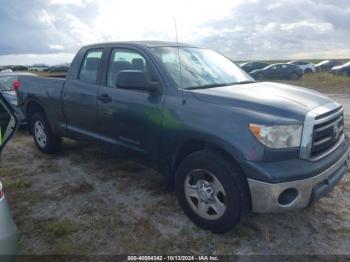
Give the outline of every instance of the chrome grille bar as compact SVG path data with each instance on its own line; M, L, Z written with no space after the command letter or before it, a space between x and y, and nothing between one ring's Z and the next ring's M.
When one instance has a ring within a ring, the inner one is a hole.
M338 143L333 147L329 150L330 152L326 152L320 157L313 157L311 156L313 140L314 130L315 126L335 119L343 114L343 107L339 104L335 102L332 102L316 108L307 113L304 123L303 132L301 143L300 152L300 156L301 158L314 161L326 156L326 155L335 149L334 147L338 147L340 144ZM330 114L328 114L332 111L335 111ZM341 136L340 139L338 142L341 140Z

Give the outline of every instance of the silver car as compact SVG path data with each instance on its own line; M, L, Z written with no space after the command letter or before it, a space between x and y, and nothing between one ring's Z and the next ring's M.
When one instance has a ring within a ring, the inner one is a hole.
M7 255L5 256L12 255L16 255L17 251L18 231L16 226L12 218L6 198L4 194L1 182L0 183L0 256Z
M0 183L0 261L11 261L17 253L17 249L18 231L16 226L12 218L6 198L3 189L1 182ZM0 93L0 161L1 159L1 152L5 145L14 133L18 125L18 117L16 112ZM0 176L1 179L1 173Z

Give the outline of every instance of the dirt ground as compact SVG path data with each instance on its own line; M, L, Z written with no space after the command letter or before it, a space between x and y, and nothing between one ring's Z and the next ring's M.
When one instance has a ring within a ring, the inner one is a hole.
M167 254L281 254L285 255L304 254L350 254L350 178L349 173L332 192L309 209L289 213L261 215L251 214L246 221L227 234L215 235L200 229L193 225L181 211L173 193L166 192L160 175L124 157L116 152L103 147L64 140L63 149L58 155L50 156L41 154L35 147L31 137L21 129L3 153L0 169L0 175L16 222L21 233L20 242L20 255L45 254L77 254L81 255L94 254L140 254L144 255ZM329 94L345 105L346 114L350 117L350 77L337 85L326 82L321 84L311 77L308 82L297 81L296 84L305 85ZM350 132L350 118L346 117L346 130Z

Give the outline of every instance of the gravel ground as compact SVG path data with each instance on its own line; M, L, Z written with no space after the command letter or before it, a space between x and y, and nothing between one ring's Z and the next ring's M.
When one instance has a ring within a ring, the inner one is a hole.
M160 175L106 148L83 144L65 139L62 152L54 156L46 156L37 151L31 137L23 130L18 132L3 154L0 173L15 220L21 232L20 245L20 255L45 254L151 254L285 254L350 254L350 179L348 174L334 190L309 209L283 214L258 215L252 214L243 223L227 234L215 235L195 227L180 210L173 193L166 192ZM345 104L346 114L350 116L350 101L349 93L337 93L332 97ZM349 116L346 121L346 130L350 131L350 122Z

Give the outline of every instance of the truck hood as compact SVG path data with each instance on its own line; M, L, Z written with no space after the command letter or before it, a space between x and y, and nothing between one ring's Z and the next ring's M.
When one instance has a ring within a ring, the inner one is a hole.
M317 92L307 89L295 86L277 83L267 82L227 86L214 88L193 90L191 91L198 100L219 105L251 110L278 116L302 120L305 118L306 113L319 106L332 102L331 99Z

